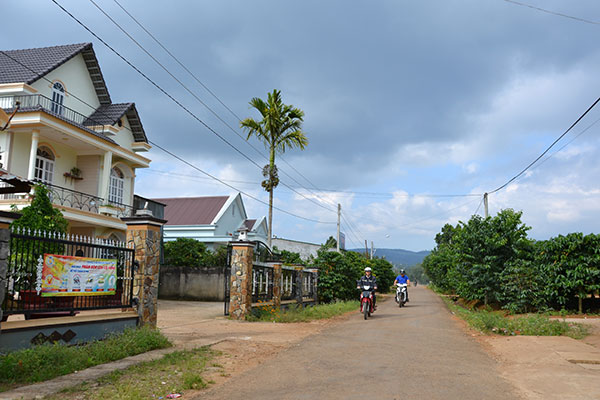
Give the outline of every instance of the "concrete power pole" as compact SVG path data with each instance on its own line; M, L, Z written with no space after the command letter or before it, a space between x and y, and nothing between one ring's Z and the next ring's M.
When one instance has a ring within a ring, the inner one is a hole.
M374 244L372 240L371 243L371 254L370 258L373 259L374 253Z
M484 193L484 199L483 197L484 203L484 207L485 217L486 219L489 215L488 210L488 193Z
M341 209L341 204L338 203L338 210L337 229L337 240L336 249L339 254L340 251L340 227Z

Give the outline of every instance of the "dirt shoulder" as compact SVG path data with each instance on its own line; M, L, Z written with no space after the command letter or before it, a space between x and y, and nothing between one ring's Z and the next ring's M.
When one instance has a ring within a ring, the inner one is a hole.
M498 363L498 369L502 376L516 387L524 398L530 400L552 399L571 400L600 399L600 329L600 318L566 318L567 322L583 323L590 327L590 335L580 341L568 337L516 336L484 335L470 328L461 320L462 325L466 332L476 339L482 346Z

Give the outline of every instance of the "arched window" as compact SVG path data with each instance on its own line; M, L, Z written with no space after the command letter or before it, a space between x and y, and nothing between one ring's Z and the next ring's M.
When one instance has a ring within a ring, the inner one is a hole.
M119 168L115 167L111 171L109 189L109 202L119 203L122 204L123 202L124 178L124 174Z
M52 98L51 111L56 114L62 115L64 111L64 107L63 107L65 92L64 86L59 82L55 82L52 87Z
M43 182L51 184L53 180L53 176L54 164L55 156L49 148L43 146L39 148L38 147L37 152L35 170L35 179Z

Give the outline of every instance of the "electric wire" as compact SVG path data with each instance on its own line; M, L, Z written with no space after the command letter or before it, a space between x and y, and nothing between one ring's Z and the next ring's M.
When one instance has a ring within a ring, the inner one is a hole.
M81 26L96 38L132 68L160 91L215 135L262 171L262 167L226 139L197 116L177 99L171 95L159 85L150 78L132 63L118 52L59 3L55 0L50 0L55 4ZM240 135L219 116L196 95L171 73L154 57L130 35L100 7L92 0L90 0L96 7L139 47L187 91L236 134L243 139ZM330 209L319 203L307 197L303 194L295 190L283 182L279 182L283 185L294 191L300 196L310 201L314 204L331 212L335 212L335 210ZM256 150L253 146L249 144Z
M491 194L495 193L504 188L518 178L523 174L538 161L559 141L567 134L571 131L571 129L577 125L600 101L600 96L568 129L564 132L532 162L520 172L505 183L499 187L492 191L487 193Z
M169 151L156 143L149 140L149 143L173 157L214 180L236 191L241 193L254 200L260 203L268 206L268 203L253 196L243 191L204 171L198 167ZM324 224L336 224L336 222L330 222L320 221L304 217L290 212L275 206L272 207L274 209L294 217L312 222ZM4 51L0 49L0 54L1 54L34 73L38 74L38 72L8 54ZM84 104L94 110L99 111L95 107L85 101L72 92L68 94L73 98ZM43 75L41 78L49 83L53 82ZM100 113L107 117L111 117L109 115L101 111ZM130 128L124 126L123 128L127 129L133 133Z
M254 149L257 153L266 158L262 153L246 140L214 111L177 78L134 38L104 10L93 0L89 1L101 12L131 40L166 72L175 80L224 124L235 134ZM189 74L239 121L240 117L238 116L195 75L147 29L128 11L116 0L112 0L142 29ZM282 181L281 184L306 199L327 210L335 213L335 211L322 205L321 203L314 201ZM322 198L310 189L303 186L295 179L283 171L282 172L303 188L309 191L319 199L335 206L335 203L327 199ZM293 170L301 176L318 191L328 191L324 189L319 189L307 178L280 156L280 159L290 166ZM449 197L478 196L473 194L467 195L421 195L424 197ZM385 194L389 196L393 196L393 194Z
M482 195L482 198L476 210L473 214L473 215L477 215L480 208L484 201L484 197Z
M504 0L505 2L510 3L521 6L530 8L535 10L554 15L590 24L596 25L600 25L600 22L590 20L561 13L549 10L528 4L520 2L513 0Z
M145 32L173 59L195 80L222 105L226 109L241 123L241 118L229 107L212 91L188 68L170 51L140 22L126 9L116 0L112 0ZM268 160L264 154L257 149L249 142L239 135L237 131L224 121L218 117L224 124L243 140L260 155L264 158ZM294 171L316 189L315 185L291 164L286 161L281 154L280 159ZM304 189L312 193L312 190L306 187L299 182L292 176L283 170L281 170L282 173L292 180L298 185ZM119 25L94 3L106 16L135 42L133 38L122 29ZM321 199L317 194L316 197L330 204L335 205L326 199ZM291 190L295 190L283 182L280 183ZM213 110L209 108L211 112L216 115ZM327 209L330 211L335 212L335 210ZM204 105L208 108L203 102L200 103ZM299 195L303 196L302 194L298 193ZM326 208L319 204L321 207Z

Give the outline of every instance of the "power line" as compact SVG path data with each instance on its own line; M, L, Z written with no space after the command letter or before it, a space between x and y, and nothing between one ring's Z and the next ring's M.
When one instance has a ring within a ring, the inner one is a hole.
M50 0L68 15L91 34L95 37L115 54L160 91L168 97L180 107L209 130L237 152L262 171L262 167L226 139L202 120L139 69L132 63L118 52L111 46L61 5L55 0ZM112 18L92 0L90 0L93 4L139 47L186 90L238 136L243 139L240 135L188 88L154 57ZM314 204L331 212L335 212L335 210L330 209L298 192L285 183L281 182L282 184ZM256 150L252 145L245 141L247 143Z
M484 201L484 197L483 196L476 210L473 215L477 215L480 208Z
M268 203L259 199L258 198L238 189L235 187L212 175L204 171L198 167L173 153L152 141L149 141L152 145L156 147L185 164L198 171L230 188L231 188L243 194L252 199L265 205L269 205ZM275 206L271 206L276 210L295 217L312 222L324 224L338 224L335 221L331 222L325 222L304 217L298 215L285 210Z
M502 189L508 185L519 177L524 173L538 161L559 141L574 127L596 106L599 101L600 103L600 98L598 98L567 130L563 133L543 152L539 156L520 172L509 180L504 184L492 191L488 192L490 194L494 193Z
M264 205L268 205L268 203L261 200L219 179L201 169L157 144L151 141L149 143L196 170L216 181L236 191L241 193L254 200ZM338 222L324 222L300 216L275 206L273 206L274 209L297 218L317 223L326 224L335 224ZM28 66L8 54L4 51L0 49L0 54L1 54L34 73L38 74L39 72L34 70ZM100 111L72 92L69 92L70 96L94 110ZM46 77L41 75L41 79L43 79L49 83L53 82ZM99 112L102 114L109 117L109 115L102 111ZM123 127L133 133L129 127Z
M539 164L535 165L532 169L538 168L555 155L561 151L574 141L585 133L600 121L600 117L591 124L584 129L578 134L569 141L555 152L551 154L540 162Z
M191 76L226 109L241 123L241 118L234 112L191 71L170 51L140 22L116 0L112 0L145 32L171 57ZM310 184L313 188L318 189L315 185L291 164L289 163L280 154L280 159L289 167ZM282 169L281 172L292 180L298 185L304 189L314 194L311 189L305 187L293 177ZM268 160L265 155L258 150L249 142L242 138L248 145L264 158ZM241 137L235 130L219 118L224 123L237 135ZM280 182L291 190L295 190L283 182ZM326 202L334 206L335 204L323 199ZM330 211L335 212L335 210L327 209ZM322 199L317 195L315 194L317 198ZM302 194L298 193L300 195L304 197ZM320 205L321 207L326 208Z
M218 96L214 93L190 70L171 52L147 29L127 10L116 0L112 0L139 26L143 30L170 56L190 75L209 93L225 108L226 108L238 121L242 119L234 113Z
M512 0L503 0L506 2L521 6L530 8L535 10L554 15L590 24L596 25L600 25L600 22L589 20L582 18L569 15L549 10L528 4Z

